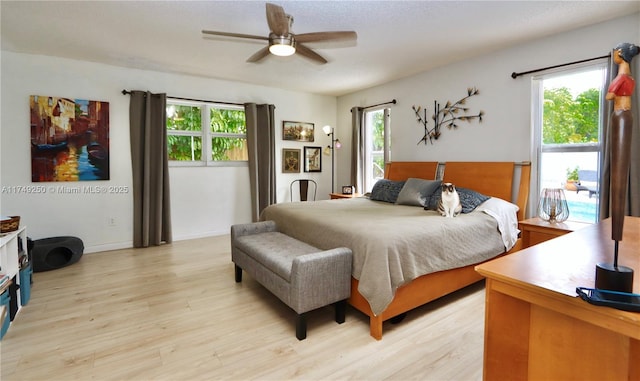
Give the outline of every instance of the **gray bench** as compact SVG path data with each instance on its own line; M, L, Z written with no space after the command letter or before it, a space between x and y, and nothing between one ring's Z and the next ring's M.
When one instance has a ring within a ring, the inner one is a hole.
M345 322L346 301L350 295L351 281L352 251L347 248L339 248L323 251L279 232L274 220L254 223L238 224L231 226L232 261L235 265L235 281L239 283L242 279L242 271L245 271L297 313L296 328L296 337L300 340L306 339L306 321L305 314L306 312L335 303L335 320L339 323Z

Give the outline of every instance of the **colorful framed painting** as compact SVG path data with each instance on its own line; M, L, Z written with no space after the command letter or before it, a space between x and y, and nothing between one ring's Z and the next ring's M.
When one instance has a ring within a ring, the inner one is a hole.
M321 172L322 168L321 162L322 160L322 156L321 147L317 147L305 146L304 149L304 172Z
M314 142L314 124L305 122L283 121L283 140L289 140L305 142Z
M110 180L109 163L109 102L63 98L49 96L31 95L30 100L30 127L32 182L48 182Z
M283 148L282 162L283 164L282 169L283 173L300 173L300 162L301 162L300 158L301 150L299 149L295 149Z

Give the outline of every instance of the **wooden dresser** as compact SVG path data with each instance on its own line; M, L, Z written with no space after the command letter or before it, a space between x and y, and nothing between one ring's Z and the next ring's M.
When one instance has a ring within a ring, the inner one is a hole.
M611 219L599 223L522 250L513 254L477 266L476 270L487 278L486 289L484 364L484 380L640 380L640 313L628 312L606 307L593 306L576 296L576 286L594 287L595 265L600 262L612 262L614 244L611 238ZM635 269L633 291L640 294L640 217L626 217L623 238L620 242L619 264Z

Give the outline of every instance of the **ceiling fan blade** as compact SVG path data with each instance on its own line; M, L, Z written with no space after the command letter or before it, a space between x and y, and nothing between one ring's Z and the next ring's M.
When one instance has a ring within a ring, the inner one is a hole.
M334 31L332 32L318 32L312 33L296 34L295 37L296 41L303 43L307 43L325 41L334 41L349 40L353 40L357 39L357 33L353 31Z
M215 35L219 36L232 37L249 39L253 39L264 40L268 41L269 39L268 37L262 36L243 34L226 32L214 31L206 30L202 30L202 33L208 35Z
M278 36L285 36L289 34L289 19L285 13L283 8L275 4L270 3L266 3L266 13L268 25L271 31Z
M247 60L247 62L254 63L259 61L264 58L270 54L268 45L255 53L250 57Z
M328 62L327 60L312 50L303 45L299 43L296 46L296 54L299 54L317 62L324 64Z

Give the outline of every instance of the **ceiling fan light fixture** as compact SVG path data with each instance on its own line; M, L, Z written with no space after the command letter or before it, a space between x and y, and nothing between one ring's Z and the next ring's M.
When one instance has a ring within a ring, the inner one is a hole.
M285 36L270 36L269 43L269 51L273 54L279 56L288 56L293 55L296 51L294 38L290 35Z

